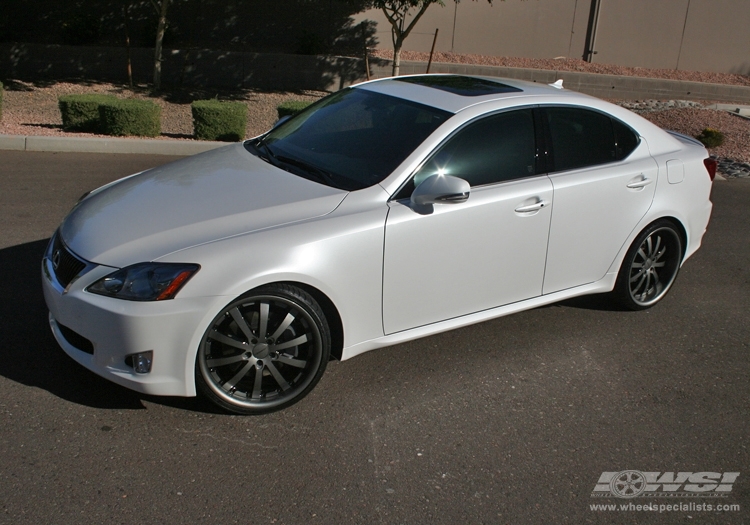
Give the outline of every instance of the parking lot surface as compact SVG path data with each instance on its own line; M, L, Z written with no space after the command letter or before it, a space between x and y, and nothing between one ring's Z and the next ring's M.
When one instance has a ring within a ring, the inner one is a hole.
M344 363L331 363L320 384L307 398L287 410L257 418L223 415L201 400L142 396L96 377L66 356L51 336L40 284L40 260L49 236L83 192L130 173L170 161L175 157L19 152L0 152L0 335L0 524L200 523L343 524L748 523L750 513L750 180L716 182L713 191L714 211L702 248L685 264L668 298L649 311L633 312L614 311L601 296L576 299L362 355ZM723 498L600 498L591 496L603 473L632 470L643 473L740 473ZM741 510L707 511L705 505L739 505ZM591 508L601 504L616 504L616 510Z

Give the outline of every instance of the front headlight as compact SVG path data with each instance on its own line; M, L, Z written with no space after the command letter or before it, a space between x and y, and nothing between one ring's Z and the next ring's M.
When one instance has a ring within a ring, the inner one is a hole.
M97 281L86 288L87 292L133 301L155 301L172 299L177 293L200 268L198 264L168 263L140 263L118 270Z

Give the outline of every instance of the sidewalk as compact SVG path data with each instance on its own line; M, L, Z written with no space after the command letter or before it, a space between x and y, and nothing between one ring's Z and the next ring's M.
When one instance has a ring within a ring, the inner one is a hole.
M114 153L147 154L161 155L188 156L227 145L230 143L209 141L140 139L128 138L94 138L0 135L0 150L12 150L46 152Z

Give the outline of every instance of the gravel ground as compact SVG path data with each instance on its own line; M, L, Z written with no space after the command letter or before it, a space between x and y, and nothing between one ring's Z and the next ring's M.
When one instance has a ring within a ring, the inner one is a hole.
M745 75L663 69L653 69L589 63L582 60L562 57L553 59L537 59L513 57L504 57L436 52L433 57L434 62L470 64L552 70L557 71L574 71L625 76L632 76L736 85L750 86L750 76ZM402 60L427 62L429 58L429 53L419 52L403 51L401 55ZM393 55L392 50L376 50L371 54L375 57L391 60Z
M706 128L718 129L725 135L724 145L709 150L712 155L722 158L729 158L744 162L750 162L750 120L732 114L728 112L707 109L685 108L673 109L641 113L642 116L660 127L694 137Z
M100 93L114 94L120 98L150 99L161 106L162 139L192 139L193 130L190 103L194 100L217 98L224 100L246 101L248 107L248 120L245 137L255 136L270 128L277 119L277 106L284 101L290 99L315 101L328 93L317 91L281 92L265 92L246 90L227 92L188 90L169 92L157 97L150 96L146 86L136 87L133 91L126 86L104 83L75 83L65 82L38 84L10 80L5 82L2 117L0 124L0 134L17 135L35 135L85 137L96 137L101 135L86 133L67 133L62 130L62 123L57 101L59 96L67 94Z
M245 101L248 106L248 119L246 137L256 136L270 128L277 119L276 106L286 99L297 99L314 101L327 93L317 91L271 92L248 90L225 92L193 90L170 91L159 97L151 97L146 86L137 86L133 91L126 86L104 83L76 83L64 82L36 84L10 80L5 83L2 120L0 124L0 134L17 135L37 135L90 137L98 135L75 133L67 133L62 130L57 100L60 95L75 93L110 93L122 98L150 98L162 107L162 139L190 140L193 132L190 102L197 99L215 98ZM702 108L700 104L690 103L691 107L677 107L661 110L665 104L656 103L657 110L636 111L645 118L664 128L694 136L707 127L721 130L725 136L725 145L709 150L712 155L750 164L750 121L726 112ZM434 60L443 61L540 68L680 79L741 85L750 85L750 77L726 74L633 68L588 63L572 59L556 60L528 59L440 53ZM427 53L404 52L403 58L410 60L427 60ZM628 107L643 105L643 101L611 101ZM389 52L377 51L377 55L387 58Z

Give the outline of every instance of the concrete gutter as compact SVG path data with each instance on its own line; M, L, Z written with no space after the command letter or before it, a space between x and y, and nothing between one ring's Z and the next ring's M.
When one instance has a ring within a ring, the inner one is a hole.
M747 105L729 104L722 103L712 104L713 105L705 106L709 109L713 109L726 111L746 119L750 119L750 106Z
M0 150L11 150L49 152L113 153L124 153L187 156L228 145L226 142L166 140L124 138L96 138L0 135Z

